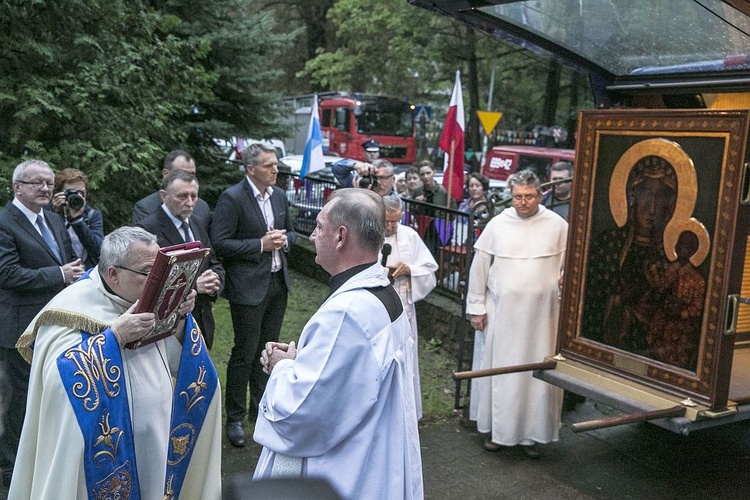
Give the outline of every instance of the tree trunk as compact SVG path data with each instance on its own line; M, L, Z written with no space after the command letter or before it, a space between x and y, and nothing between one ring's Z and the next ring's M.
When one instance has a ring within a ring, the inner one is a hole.
M477 58L476 49L476 36L473 29L469 28L467 31L466 43L468 59L468 91L469 95L468 118L468 125L465 134L465 142L467 146L466 150L480 151L479 123L476 112L479 108L479 83Z
M542 125L549 127L554 125L558 103L560 82L561 68L559 62L552 60L549 66L546 87L544 106L543 112Z

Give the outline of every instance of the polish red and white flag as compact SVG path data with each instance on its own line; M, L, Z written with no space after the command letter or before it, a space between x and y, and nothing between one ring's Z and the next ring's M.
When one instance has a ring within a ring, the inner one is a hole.
M461 201L463 197L464 173L464 137L465 127L464 110L460 77L460 71L457 71L449 109L439 143L440 148L446 152L444 163L443 185L452 197L457 201Z

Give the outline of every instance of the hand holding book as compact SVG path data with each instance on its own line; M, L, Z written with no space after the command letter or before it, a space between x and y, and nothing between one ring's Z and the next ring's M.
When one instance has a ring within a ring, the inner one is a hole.
M136 301L128 310L117 318L111 326L111 328L120 345L124 346L140 339L146 335L153 329L155 322L155 318L154 314L149 312L138 313L134 313L140 301Z
M125 347L135 349L172 335L184 325L184 318L193 308L196 294L194 288L200 267L210 250L202 247L200 242L191 242L160 249L157 255L140 298L133 309L133 315L144 312L153 313L154 323L150 331L140 339L127 343Z

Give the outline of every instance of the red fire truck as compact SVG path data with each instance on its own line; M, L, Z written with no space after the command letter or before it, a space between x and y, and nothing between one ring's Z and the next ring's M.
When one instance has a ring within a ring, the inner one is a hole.
M365 160L362 144L372 138L380 143L380 158L386 159L395 164L410 164L416 161L416 136L413 112L415 107L402 99L390 97L359 94L349 94L344 92L319 93L319 108L321 129L325 153L360 160ZM305 136L307 122L305 116L309 117L309 109L312 99L312 95L290 98L295 109L297 135ZM288 152L301 153L304 146L304 139L295 137L293 146L287 145Z

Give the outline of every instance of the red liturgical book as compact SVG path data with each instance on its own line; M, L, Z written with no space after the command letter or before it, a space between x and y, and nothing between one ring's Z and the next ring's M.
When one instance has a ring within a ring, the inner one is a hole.
M180 304L190 292L193 287L203 261L208 256L210 249L201 247L201 243L198 241L162 248L158 252L135 311L135 313L148 312L154 312L156 321L154 327L149 333L139 340L128 343L124 346L129 349L136 349L174 334L180 318L178 310Z

